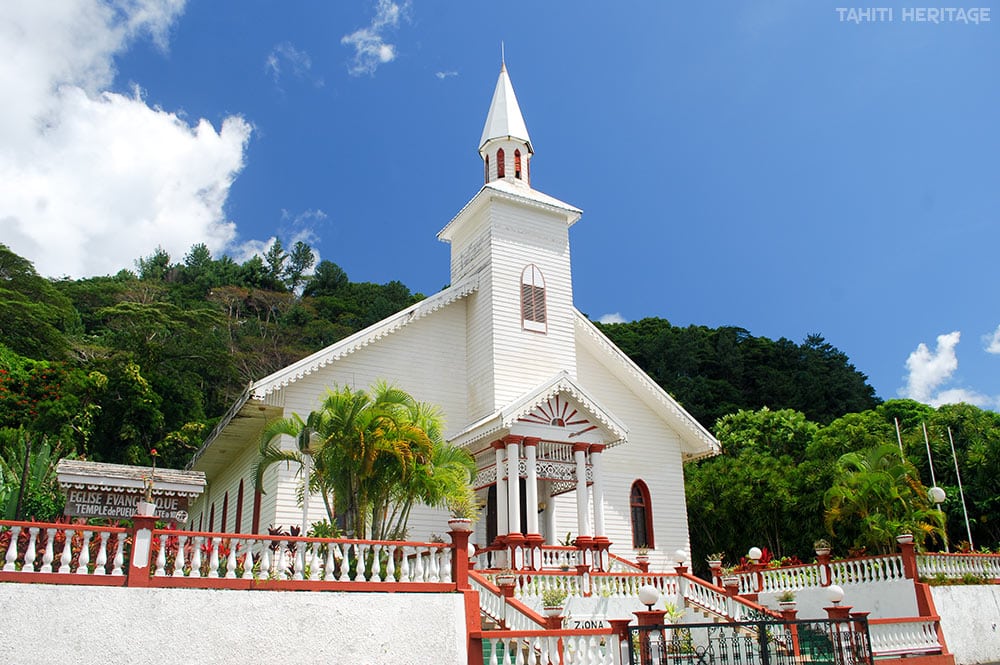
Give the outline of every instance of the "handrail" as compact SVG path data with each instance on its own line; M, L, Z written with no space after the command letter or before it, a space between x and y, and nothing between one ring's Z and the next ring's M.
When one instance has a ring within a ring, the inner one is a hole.
M938 616L916 617L873 619L868 620L873 653L878 656L943 653L943 649L939 638L938 629L940 620Z

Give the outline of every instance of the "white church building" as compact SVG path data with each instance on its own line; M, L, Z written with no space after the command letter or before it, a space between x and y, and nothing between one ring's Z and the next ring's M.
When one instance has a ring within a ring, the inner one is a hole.
M450 286L420 302L253 383L222 420L187 467L205 473L209 487L191 510L190 529L239 533L265 533L269 525L288 527L326 518L319 500L303 508L296 496L301 480L295 469L275 464L264 474L265 493L255 492L253 476L262 430L271 419L314 411L327 389L336 385L363 389L382 379L439 408L445 414L447 439L473 453L478 469L475 485L486 507L471 542L481 547L493 544L555 544L569 537L584 549L634 558L637 548L648 547L652 569L665 569L677 550L689 548L682 464L720 451L716 439L574 307L569 232L583 212L532 187L530 165L534 150L505 65L500 72L479 145L486 183L437 234L451 246ZM407 539L424 541L447 530L445 510L422 507L411 514Z

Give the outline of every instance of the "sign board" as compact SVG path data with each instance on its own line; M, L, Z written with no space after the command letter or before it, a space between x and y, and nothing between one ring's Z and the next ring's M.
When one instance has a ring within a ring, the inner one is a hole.
M144 498L142 493L125 491L121 489L69 489L66 493L65 515L74 517L128 519L136 515L136 504ZM158 495L154 488L153 497L156 508L156 518L165 521L173 521L183 523L187 521L189 499L185 496L172 496Z

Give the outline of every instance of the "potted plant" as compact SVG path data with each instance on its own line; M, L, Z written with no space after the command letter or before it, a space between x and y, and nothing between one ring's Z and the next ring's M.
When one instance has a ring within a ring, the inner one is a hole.
M783 590L777 597L778 602L781 610L792 610L796 608L795 595L793 591L789 590Z
M542 593L542 602L544 615L552 617L562 615L567 594L562 588L551 587L546 589Z
M719 572L724 587L738 587L740 581L737 572L737 566L730 566L726 567L722 567Z
M815 541L813 545L817 556L824 556L829 555L831 550L830 542L822 538Z
M456 531L471 531L474 523L478 521L482 505L479 501L474 489L470 485L466 485L446 499L446 504L452 516L448 521L449 527Z
M707 555L706 560L710 569L714 572L721 570L725 554L722 552L718 552Z
M516 581L516 574L514 570L510 568L503 568L495 576L495 581L498 586L505 587L513 587Z
M896 538L897 543L902 544L912 544L914 541L914 536L910 533L900 533Z
M650 560L648 554L649 550L648 547L644 546L639 546L636 551L637 553L636 558L639 563L646 563Z

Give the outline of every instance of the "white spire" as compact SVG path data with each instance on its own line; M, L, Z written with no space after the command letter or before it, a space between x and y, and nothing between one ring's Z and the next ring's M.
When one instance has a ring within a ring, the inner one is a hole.
M529 135L504 63L502 66L482 135L479 148L482 155L484 146L490 141L496 139L521 141L526 145L529 152L533 152Z

